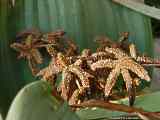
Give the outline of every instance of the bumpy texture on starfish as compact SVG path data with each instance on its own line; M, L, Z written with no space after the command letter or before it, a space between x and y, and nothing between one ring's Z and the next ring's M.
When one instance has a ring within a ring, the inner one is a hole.
M124 52L118 48L112 48L106 47L105 49L107 53L114 54L115 58L115 60L110 59L100 60L96 62L91 65L91 69L95 71L96 69L103 68L111 68L112 70L109 75L106 81L105 90L105 96L109 96L111 90L115 84L117 79L120 73L123 77L125 82L126 82L126 86L127 90L131 88L129 87L132 86L133 82L132 84L133 79L132 78L130 75L129 71L130 71L136 74L139 78L144 79L148 81L150 81L150 78L147 71L139 64L136 62L129 56Z

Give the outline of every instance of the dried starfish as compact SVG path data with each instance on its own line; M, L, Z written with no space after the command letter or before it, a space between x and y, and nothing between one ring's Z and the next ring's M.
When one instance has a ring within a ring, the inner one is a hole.
M54 87L55 79L56 81L56 76L62 71L58 66L56 63L56 58L52 57L52 59L48 66L45 68L39 71L39 73L35 76L39 76L37 77L42 76L42 79L45 80L49 81L49 83L51 83Z
M58 41L59 40L64 36L65 32L63 30L59 30L57 31L48 33L43 35L42 40L42 41L52 44L50 43L54 44L52 43L56 44Z
M44 34L41 39L42 42L43 40L43 42L48 44L46 47L46 49L49 54L49 55L53 57L54 56L55 57L56 56L58 52L60 52L63 47L61 44L61 40L62 40L65 33L63 30L59 30L59 31L52 32Z
M88 91L89 93L90 85L90 80L93 79L93 76L87 72L83 69L80 67L82 67L81 64L82 62L79 58L75 63L69 64L68 63L65 57L60 53L59 52L57 56L58 58L58 62L63 70L61 71L63 71L62 74L63 77L61 78L63 78L61 84L62 84L66 81L68 82L66 83L73 81L70 79L68 79L67 75L71 74L71 73L76 77L73 77L74 79L74 83L78 84L76 82L76 79L74 78L79 78L78 79L77 81L81 83L78 83L81 85L77 85L77 86L78 89L83 88L84 91ZM63 84L66 86L62 86L67 90L67 86L69 85ZM79 92L82 93L84 92ZM69 95L64 95L67 96Z
M128 42L129 32L121 32L119 38L120 39L116 42L115 42L107 37L105 36L101 36L96 38L95 42L99 44L100 48L99 46L96 51L99 52L105 51L105 47L117 48L126 49L128 46Z
M93 76L86 72L81 68L79 64L76 63L80 61L76 60L78 61L73 64L69 65L67 65L65 59L63 55L59 53L58 56L58 57L60 61L61 66L62 64L63 70L64 70L72 73L78 76L78 77L81 81L83 87L89 87L89 79L93 77ZM87 79L88 82L86 82Z
M136 61L145 66L151 66L160 67L160 60L158 59L154 59L150 57L143 55L139 56L141 55L137 55L137 53L136 46L134 44L130 44L129 47L129 49L131 57L133 57Z
M43 59L40 52L39 52L38 48L41 47L41 44L35 39L34 38L32 35L30 35L25 39L26 40L21 42L21 43L16 42L18 43L15 43L11 44L11 48L15 49L16 51L20 53L18 57L20 60L20 58L24 58L28 60L28 63L33 75L35 75L38 71L37 67L36 66L37 64L41 64L43 63Z
M56 56L58 52L62 52L63 53L67 56L71 56L76 55L78 51L78 47L76 45L73 41L74 40L69 39L64 36L65 34L65 32L61 30L53 32L45 34L44 34L41 40L44 42L49 44L50 45L46 46L47 52L52 56Z
M133 86L133 79L130 75L129 71L130 71L136 74L139 78L144 79L148 81L150 81L150 78L147 71L139 64L137 63L130 57L124 52L118 48L112 48L106 47L105 49L107 53L113 54L115 56L116 60L110 59L100 60L95 63L94 62L91 66L91 69L95 71L96 69L101 68L111 68L112 70L108 77L106 81L105 90L105 96L108 97L113 87L114 86L119 75L122 74L123 77L126 84L126 87L129 94L131 94L131 90L134 89ZM133 103L131 100L130 102L131 106ZM132 97L131 95L130 97Z
M156 61L150 58L145 56L137 55L137 51L134 44L129 44L128 39L129 33L125 32L121 33L120 37L118 42L112 42L109 38L105 37L101 37L96 40L100 45L96 53L92 53L90 49L84 49L80 55L78 51L78 48L74 42L66 37L64 31L59 31L43 34L35 30L23 32L16 36L17 41L10 46L20 53L19 58L23 58L27 59L33 74L40 76L51 84L53 88L53 91L57 91L57 87L55 84L58 76L62 74L62 80L59 87L61 91L54 93L60 94L63 99L68 101L70 105L80 103L89 98L100 99L104 100L104 96L107 97L109 96L112 89L115 84L118 77L121 73L125 83L129 98L130 106L134 103L136 88L139 84L137 84L140 79L150 80L149 76L147 72L141 65L149 66L153 65L158 67L160 65L160 61ZM42 64L43 60L39 49L44 46L51 57L51 61L47 67L39 71L38 64ZM116 92L112 91L114 93Z

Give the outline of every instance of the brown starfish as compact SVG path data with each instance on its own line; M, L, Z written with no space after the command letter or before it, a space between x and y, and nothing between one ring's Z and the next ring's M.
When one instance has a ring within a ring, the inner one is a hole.
M43 63L43 59L41 54L38 49L38 48L42 47L42 43L40 43L36 38L35 40L33 35L28 35L26 39L23 41L19 43L20 42L16 42L12 44L11 43L11 48L15 49L16 51L20 53L18 57L18 59L23 58L27 59L28 61L28 63L33 75L35 75L38 71L37 66L36 68L37 64L41 64Z

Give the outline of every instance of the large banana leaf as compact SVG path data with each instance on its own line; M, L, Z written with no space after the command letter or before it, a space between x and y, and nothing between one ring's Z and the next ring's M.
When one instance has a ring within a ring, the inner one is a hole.
M17 0L14 7L9 7L9 0L0 0L0 72L1 76L0 91L0 107L4 115L7 107L19 88L23 86L26 83L33 81L34 79L28 69L26 62L22 60L17 62L16 58L16 54L10 49L9 45L13 40L16 34L22 30L29 28L36 28L40 29L44 32L51 31L58 29L64 29L70 37L76 40L81 49L84 48L89 47L93 49L96 45L92 43L94 37L98 35L106 35L110 37L115 41L118 37L119 32L125 31L129 31L131 34L130 40L137 44L137 45L140 50L149 54L152 54L152 36L151 31L150 18L136 12L130 10L126 8L113 3L109 0Z

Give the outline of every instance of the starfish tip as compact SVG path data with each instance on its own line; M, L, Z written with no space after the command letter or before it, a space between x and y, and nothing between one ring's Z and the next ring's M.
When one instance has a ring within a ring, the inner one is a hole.
M148 76L146 76L145 79L146 80L149 82L151 81L151 78Z
M91 65L91 70L95 71L96 69L94 65Z

